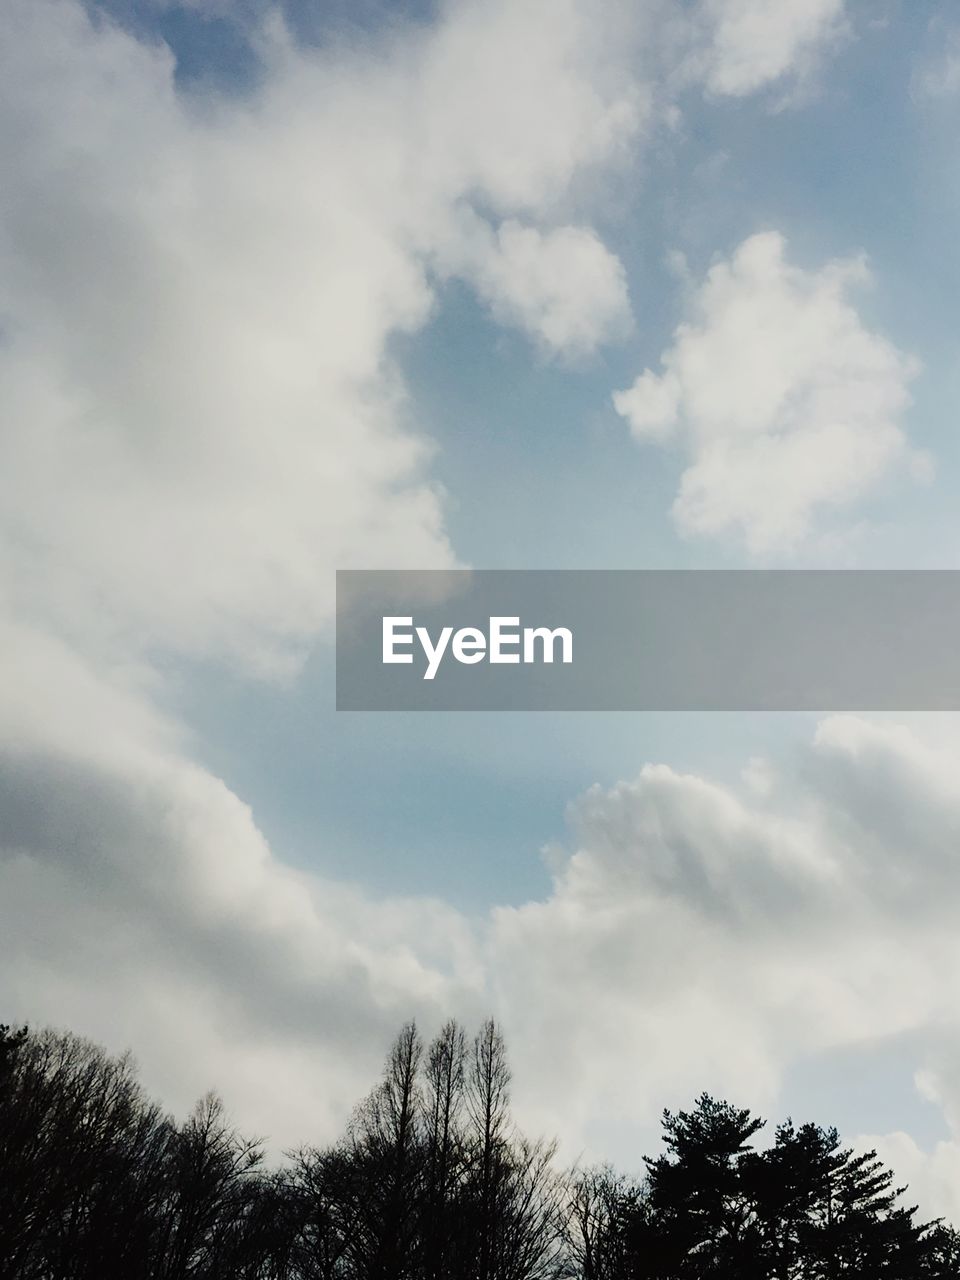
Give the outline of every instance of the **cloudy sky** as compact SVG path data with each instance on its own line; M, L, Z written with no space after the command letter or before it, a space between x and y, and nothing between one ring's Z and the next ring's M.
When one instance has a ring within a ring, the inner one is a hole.
M429 1034L447 1016L501 1018L513 1054L516 1110L529 1127L563 1136L565 1151L637 1166L663 1106L683 1106L704 1087L774 1116L810 1117L877 1144L930 1212L960 1213L960 722L944 717L335 714L330 629L335 567L960 567L959 392L960 22L949 0L333 0L5 0L0 18L0 993L4 1019L65 1025L137 1054L146 1084L178 1112L213 1084L243 1126L283 1146L331 1137L374 1077L391 1034L412 1014Z

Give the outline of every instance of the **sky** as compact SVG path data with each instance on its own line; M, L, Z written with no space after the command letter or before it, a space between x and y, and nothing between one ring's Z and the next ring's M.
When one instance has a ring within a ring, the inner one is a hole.
M500 1019L514 1061L514 1108L526 1127L561 1137L563 1154L637 1168L656 1140L659 1113L708 1090L771 1116L831 1123L888 1159L927 1212L960 1218L960 722L948 715L335 713L332 629L335 568L960 568L958 392L960 20L947 0L468 0L265 5L255 0L6 0L0 19L0 998L3 1020L66 1026L137 1056L146 1085L178 1114L214 1086L241 1127L283 1148L332 1139L376 1074L393 1033L411 1016L429 1036L447 1017Z

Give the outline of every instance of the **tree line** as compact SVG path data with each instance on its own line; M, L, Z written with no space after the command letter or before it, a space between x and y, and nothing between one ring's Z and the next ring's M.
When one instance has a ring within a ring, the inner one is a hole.
M0 1029L0 1275L5 1280L430 1280L831 1280L960 1278L960 1234L941 1222L922 1222L875 1154L844 1149L835 1129L786 1121L763 1143L761 1118L704 1093L688 1111L663 1113L663 1153L643 1159L643 1174L629 1177L609 1167L563 1169L553 1143L527 1138L510 1117L510 1070L502 1034L491 1020L472 1039L453 1021L426 1045L412 1023L402 1029L389 1052L381 1080L355 1111L341 1139L327 1147L302 1147L277 1168L267 1168L262 1143L243 1136L231 1125L217 1096L207 1095L184 1123L177 1123L143 1093L129 1055L117 1057L71 1033Z

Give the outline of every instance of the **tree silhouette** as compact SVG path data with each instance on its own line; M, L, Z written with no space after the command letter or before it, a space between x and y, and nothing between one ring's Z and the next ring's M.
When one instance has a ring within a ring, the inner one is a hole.
M456 1021L448 1021L430 1047L426 1063L423 1096L423 1119L425 1138L424 1192L422 1201L423 1273L425 1280L443 1280L455 1265L459 1235L458 1208L460 1182L465 1168L466 1144L463 1128L465 1087L466 1035Z
M645 1160L640 1181L606 1167L562 1171L553 1145L521 1133L509 1112L511 1076L502 1034L489 1019L471 1042L457 1022L448 1022L426 1048L414 1023L403 1026L387 1057L381 1080L356 1110L341 1140L328 1147L306 1147L272 1171L264 1169L262 1144L236 1132L216 1094L206 1095L179 1125L142 1093L130 1056L113 1057L74 1034L0 1028L0 1275L5 1280L443 1280L832 1280L956 1280L960 1275L960 1239L952 1227L920 1221L876 1155L843 1148L836 1130L786 1121L760 1149L763 1120L704 1093L689 1111L663 1113L663 1154Z

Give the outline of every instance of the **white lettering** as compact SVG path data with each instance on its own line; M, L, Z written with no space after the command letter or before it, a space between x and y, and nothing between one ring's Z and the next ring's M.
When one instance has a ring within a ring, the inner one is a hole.
M448 626L442 629L436 646L433 645L427 629L423 627L417 627L416 632L428 660L428 666L423 678L428 681L434 679L451 636L454 628Z
M554 644L559 637L561 644L561 661L565 664L572 663L572 650L573 638L570 630L562 627L551 630L545 627L524 628L523 663L533 663L537 662L535 643L538 638L542 641L542 661L547 664L554 663Z
M486 647L486 638L483 632L475 628L466 627L457 631L454 637L452 647L453 655L458 662L469 665L475 664L482 661L485 655Z
M519 617L498 617L490 617L490 650L489 659L491 663L516 664L520 663L520 653L513 654L503 653L503 644L520 646L520 635L516 632L512 633L504 632L503 627L518 626L520 621Z
M413 638L412 633L396 634L395 628L399 625L411 626L413 617L393 617L383 616L382 621L382 663L387 664L411 664L413 660L413 654L398 654L395 647L399 644L412 644Z
M426 626L416 626L412 631L413 617L383 616L382 621L382 660L384 664L411 664L414 660L412 653L398 651L418 642L426 658L425 680L434 680L449 647L456 662L473 666L486 658L492 664L551 664L557 661L558 645L561 663L571 664L573 660L573 635L569 628L521 627L519 617L490 616L488 634L476 627L463 627L455 631L452 626L442 627L435 643Z

